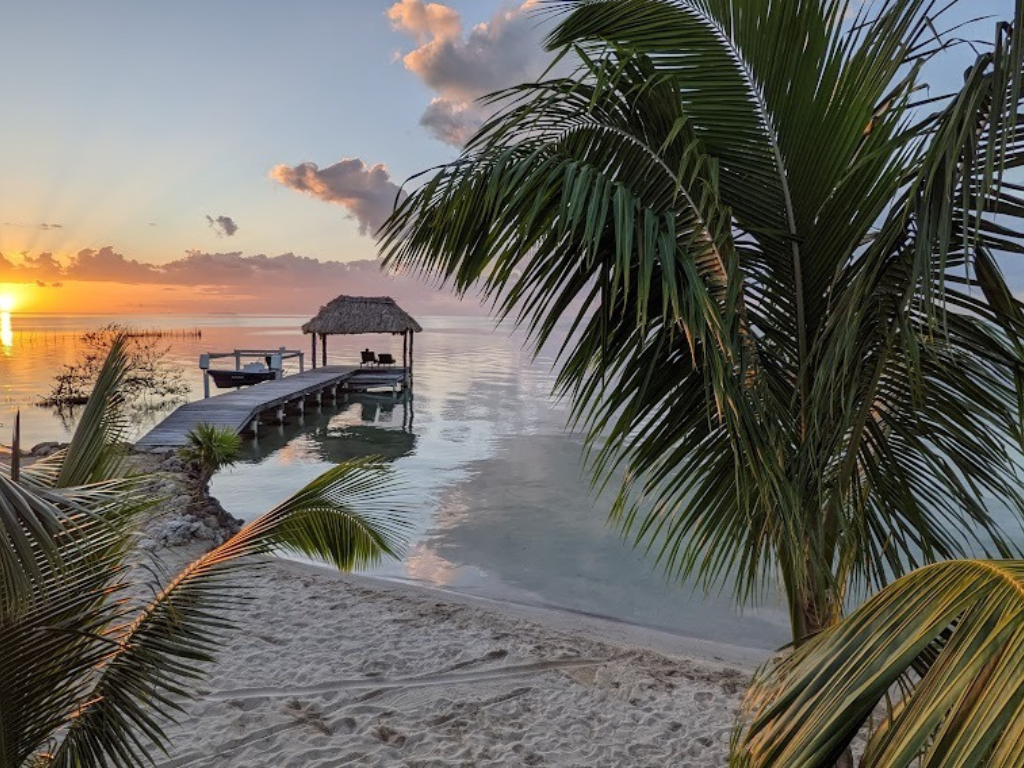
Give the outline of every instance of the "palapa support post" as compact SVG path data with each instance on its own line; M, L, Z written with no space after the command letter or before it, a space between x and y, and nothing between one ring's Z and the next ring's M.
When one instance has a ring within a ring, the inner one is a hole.
M409 336L409 360L408 373L410 390L413 386L414 380L414 344L415 332L410 331Z
M317 356L316 333L311 334L312 349L312 367L315 369L317 366Z
M321 334L322 365L323 367L327 367L327 341L326 343L327 334Z

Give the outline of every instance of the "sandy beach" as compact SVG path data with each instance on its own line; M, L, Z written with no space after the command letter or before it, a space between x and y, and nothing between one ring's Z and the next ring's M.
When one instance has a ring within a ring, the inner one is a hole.
M582 616L506 604L414 586L349 575L291 561L274 560L248 582L254 601L236 614L240 629L230 634L215 666L177 725L170 727L171 755L156 761L160 768L266 766L304 768L319 766L724 766L734 711L760 652L707 643ZM158 550L169 564L203 551L195 544Z

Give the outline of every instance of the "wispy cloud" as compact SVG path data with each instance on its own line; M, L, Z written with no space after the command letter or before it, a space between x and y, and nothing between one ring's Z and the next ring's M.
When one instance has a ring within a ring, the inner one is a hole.
M272 168L269 174L272 179L290 188L310 195L320 200L342 206L358 222L360 235L372 235L377 231L392 211L400 194L400 188L393 182L387 168L382 164L369 166L360 158L346 158L323 168L312 162L307 162L294 166L282 164Z
M45 231L64 229L64 225L57 223L45 223L34 224L34 228ZM20 222L5 221L3 225L12 227L23 228L30 226Z

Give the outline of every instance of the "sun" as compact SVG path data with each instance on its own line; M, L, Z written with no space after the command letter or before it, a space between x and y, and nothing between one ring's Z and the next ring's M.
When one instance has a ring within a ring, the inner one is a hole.
M0 294L0 312L12 312L16 306L16 302L14 296L8 293Z

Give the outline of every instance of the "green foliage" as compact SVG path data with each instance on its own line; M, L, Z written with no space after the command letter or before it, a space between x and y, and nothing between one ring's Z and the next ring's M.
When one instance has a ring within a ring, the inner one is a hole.
M4 536L0 534L0 609L7 613L16 611L37 587L47 568L59 571L64 568L64 552L57 543L67 530L82 525L93 507L108 505L113 496L123 494L130 482L116 480L124 452L123 437L126 426L121 408L122 400L120 389L126 365L123 339L117 338L111 343L110 352L99 373L91 402L85 409L68 448L20 471L22 483L13 483L0 476L0 519Z
M230 614L244 599L244 568L267 562L258 556L283 551L299 552L343 569L360 568L400 553L408 522L402 506L393 502L394 486L386 488L387 470L373 457L339 465L184 569L149 600L125 598L141 570L128 567L139 517L152 504L141 484L146 478L119 478L123 425L120 409L125 358L123 346L115 341L68 450L26 468L18 485L0 475L0 689L0 766L15 768L145 765L153 749L167 746L161 725L174 715L231 627ZM219 461L228 461L227 440L214 440Z
M187 433L188 445L179 451L180 458L197 466L204 477L209 478L218 470L232 465L240 458L242 449L242 440L235 430L229 427L221 427L202 422Z
M744 701L742 726L734 745L734 766L831 766L866 723L872 726L862 766L1024 766L1024 587L1024 561L951 561L923 567L885 588L848 617L759 672ZM884 714L872 722L873 712Z
M138 508L132 494L112 494L90 504L89 513L54 537L65 567L59 570L40 559L32 601L19 612L0 612L0 753L0 766L22 766L42 750L53 754L52 766L136 766L146 762L147 744L165 745L161 724L173 716L232 626L229 613L244 599L243 567L266 562L253 556L293 550L348 571L400 554L407 519L401 508L385 499L386 470L372 458L340 464L185 568L148 602L121 599L136 575L126 567Z
M381 229L382 250L389 267L436 276L460 292L479 285L500 315L524 324L539 347L566 318L574 330L561 350L558 392L572 396L575 423L588 433L595 484L625 477L611 517L669 573L713 587L734 573L738 600L755 598L781 573L796 639L837 620L850 587L877 588L922 563L975 551L1006 556L1018 551L985 508L996 501L1021 514L1024 502L1016 476L1021 460L1022 307L1004 282L996 256L1024 252L1024 200L1002 172L1024 166L1024 132L1017 126L1022 76L1021 2L1012 26L1002 22L955 92L916 106L925 64L946 53L955 36L943 32L945 7L926 0L887 0L864 5L838 0L554 0L548 6L560 19L548 42L576 71L494 95L500 111L469 143L460 158L429 173Z

